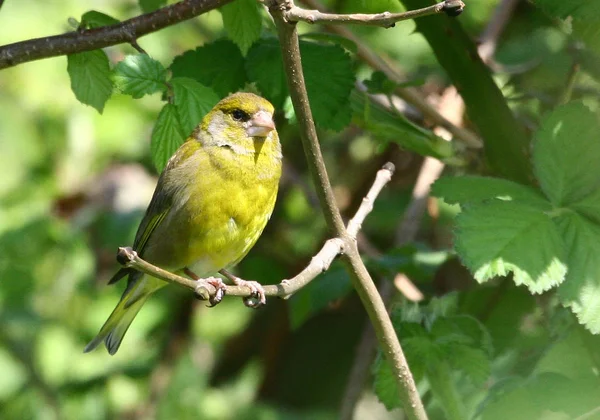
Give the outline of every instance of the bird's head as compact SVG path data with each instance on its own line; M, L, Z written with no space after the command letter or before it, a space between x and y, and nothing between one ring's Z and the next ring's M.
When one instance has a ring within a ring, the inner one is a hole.
M273 117L274 108L269 101L252 93L241 92L230 95L219 102L204 118L200 126L201 130L208 135L208 139L202 139L203 143L230 147L235 151L254 147L255 142L263 142L269 138L277 139Z

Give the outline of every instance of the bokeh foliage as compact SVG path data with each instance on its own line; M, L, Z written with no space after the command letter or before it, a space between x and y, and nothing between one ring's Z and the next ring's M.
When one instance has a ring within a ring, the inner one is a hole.
M258 245L236 270L243 277L274 284L300 270L328 236L308 176L286 87L279 48L269 19L254 0L237 0L224 8L140 39L145 55L126 45L25 64L0 72L0 403L0 419L197 418L334 419L366 319L342 266L336 265L287 302L271 299L266 308L253 312L231 297L211 310L184 291L170 286L146 303L115 358L100 350L83 355L83 346L94 335L118 299L122 288L103 286L116 269L115 247L130 244L154 186L157 171L208 109L229 92L245 89L257 90L277 106L277 127L283 143L286 170L274 215ZM488 146L485 158L439 139L423 119L410 112L411 120L354 88L358 79L384 101L397 86L356 59L356 44L322 33L319 27L300 24L307 88L339 204L346 215L352 215L382 162L393 160L399 169L394 181L380 196L364 227L365 236L382 252L365 256L370 271L382 282L390 282L398 271L408 274L428 299L418 306L395 294L392 317L431 418L573 418L593 411L598 406L600 359L599 324L598 271L598 141L598 0L537 0L520 4L500 40L493 83L485 67L457 58L489 22L497 0L469 0L464 14L449 28L461 36L447 37L434 19L398 24L395 29L353 28L364 42L403 71L409 84L436 98L448 83L459 85L468 102L467 127L480 133ZM87 29L165 6L165 0L99 0L90 5L72 0L51 6L30 0L6 2L0 10L0 41L5 43L72 30L74 20ZM442 179L436 186L438 212L430 211L415 242L396 248L393 236L405 209L423 155L441 158L454 165L446 172L466 177ZM379 355L356 418L397 418L399 403L389 368ZM427 0L328 1L339 12L378 12L427 5ZM512 133L512 151L524 140L524 158L512 165L501 141ZM454 253L451 232L458 205L456 251L473 276L460 265ZM566 92L572 65L581 67L571 91ZM579 103L560 106L567 95Z

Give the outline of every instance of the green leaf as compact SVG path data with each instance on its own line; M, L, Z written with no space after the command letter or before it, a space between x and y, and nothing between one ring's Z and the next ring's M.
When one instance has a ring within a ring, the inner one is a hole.
M402 345L413 377L417 382L423 379L428 364L432 364L439 363L439 355L429 337L424 334L410 337L403 336L402 341ZM375 394L388 410L401 407L401 402L395 376L388 361L384 357L380 350L372 369L374 377L373 385Z
M380 402L383 403L387 410L393 410L393 409L401 406L401 402L395 376L390 366L381 353L380 353L374 364L372 369L374 377L373 389Z
M91 29L106 26L108 26L120 23L120 21L104 13L93 10L91 10L81 15L81 22L79 27L83 29Z
M78 100L97 109L101 114L107 100L111 96L113 87L110 77L109 61L107 55L102 49L74 54L67 56L67 69L71 82L71 88Z
M164 91L166 88L166 82L167 70L163 67L161 63L151 58L146 54L139 54L135 55L128 55L113 68L113 80L117 88L123 93L130 95L134 98L140 98L147 94Z
M375 71L371 76L371 78L366 80L363 82L368 89L368 92L372 94L378 94L380 93L388 95L393 93L397 87L403 87L420 86L425 83L425 79L423 78L408 81L404 83L399 84L392 81L381 71Z
M306 321L316 314L324 309L334 301L343 298L353 289L346 271L344 268L336 264L293 296L289 301L291 329L296 329L303 325Z
M316 42L338 44L350 52L356 55L358 48L355 42L345 37L333 33L317 32L312 32L299 35L300 40L318 41Z
M158 9L165 6L167 4L167 0L139 0L139 4L141 9L144 13L148 13Z
M181 77L171 79L170 83L172 86L174 94L174 102L182 129L186 137L190 135L196 126L200 123L202 119L216 104L220 100L213 90L203 85L192 79Z
M354 91L350 95L351 105L354 115L354 123L368 130L377 138L384 141L392 141L407 149L423 155L444 159L453 157L455 153L451 143L437 136L432 132L415 125L398 112L392 112L380 104L373 101L366 93Z
M594 379L600 386L600 379L595 371L600 367L600 361L597 349L600 349L600 335L590 335L581 325L573 324L566 333L562 334L558 341L552 343L542 356L535 367L534 374L546 372L551 372L561 374L573 380L580 379Z
M336 45L323 45L310 42L300 42L304 74L311 107L316 124L325 129L340 130L350 123L351 115L351 109L349 103L349 97L354 85L354 75L351 59L344 49ZM255 82L263 95L273 103L276 108L281 108L288 94L287 90L279 44L275 39L270 38L261 40L252 47L248 53L246 63L247 73L251 81ZM327 72L323 71L323 62L327 62Z
M526 380L514 379L501 383L490 390L490 394L484 402L480 418L485 420L526 419L551 419L597 418L592 415L597 407L597 396L600 389L597 384L589 381L574 381L562 375L551 373L542 373Z
M565 244L568 251L568 270L565 282L559 287L558 294L563 305L568 306L577 315L578 321L595 334L600 333L600 265L597 258L600 254L600 226L591 223L583 217L575 213L568 213L558 218L557 224L565 240Z
M432 195L443 198L448 204L465 204L475 202L479 202L495 198L522 203L526 203L540 208L549 210L551 207L550 203L540 194L535 190L531 188L505 179L479 176L460 176L458 177L443 177L437 180L433 185L431 191Z
M185 136L181 127L177 114L177 108L172 104L166 104L162 109L153 128L151 139L151 151L153 161L159 173L164 169L168 160L185 140Z
M223 19L223 24L230 38L237 44L244 55L246 55L249 49L260 37L262 29L262 19L259 7L259 3L255 0L237 0L221 7L221 11Z
M210 86L219 96L224 97L231 93L238 91L246 84L247 80L245 65L245 60L240 51L230 40L222 39L187 52L175 58L170 68L174 77L186 77L191 78L206 86Z
M534 0L534 3L538 5L548 13L553 16L565 19L569 17L576 19L587 19L599 16L600 14L600 2L596 0L571 0L567 1L561 0Z
M532 293L541 293L561 283L564 279L567 270L564 245L556 227L548 215L538 209L528 205L507 201L493 200L487 203L468 206L456 217L456 250L465 264L474 274L477 281L484 282L495 276L504 276L512 272L516 285L526 285Z
M600 143L599 139L600 125L597 116L581 103L575 102L557 108L549 115L544 118L541 125L536 134L533 155L534 171L543 191L553 204L558 207L564 206L581 200L592 192L600 187L600 176L597 171L589 169L595 168L600 160Z
M276 108L281 108L288 94L285 76L283 70L283 64L281 56L279 44L275 39L269 38L258 41L250 50L246 57L246 71L250 81L255 82L264 97L271 101Z

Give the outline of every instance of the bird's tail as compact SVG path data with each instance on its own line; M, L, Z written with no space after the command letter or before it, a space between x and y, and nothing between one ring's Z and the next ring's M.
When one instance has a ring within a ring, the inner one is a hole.
M117 352L125 334L137 314L147 299L156 289L147 283L152 283L149 278L141 273L136 272L130 274L128 285L119 302L105 323L96 337L85 347L84 352L89 352L96 348L103 340L110 355L114 355Z

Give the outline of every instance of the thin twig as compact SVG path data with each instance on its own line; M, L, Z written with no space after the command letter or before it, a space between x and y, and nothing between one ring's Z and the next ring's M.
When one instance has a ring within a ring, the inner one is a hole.
M263 286L267 296L275 296L287 298L307 284L317 276L328 269L334 258L344 251L344 242L338 238L333 238L328 240L317 254L312 258L310 263L297 275L290 279L283 280L280 284ZM199 299L208 300L215 296L216 288L208 282L202 279L197 281L186 278L162 269L153 265L139 257L137 253L129 247L120 247L117 256L118 261L126 267L133 268L159 279L185 287L195 292ZM354 217L348 223L350 237L356 239L356 235L367 215L371 212L373 203L382 189L389 181L394 171L394 165L388 162L378 172L374 183ZM252 292L247 286L232 286L228 285L224 294L231 296L251 297Z
M442 126L452 133L455 139L460 141L468 147L479 149L483 147L483 142L475 134L468 130L456 126L441 115L432 105L428 103L416 89L412 88L399 88L394 91L398 96L415 107L429 120L436 125ZM345 26L326 24L324 26L330 31L350 40L357 45L357 50L356 55L363 61L371 67L384 73L388 79L395 83L400 84L405 81L398 71L389 64L380 58L370 47ZM322 10L326 8L317 0L302 0L302 2L312 8Z
M285 18L290 22L302 21L313 24L318 23L352 24L378 26L389 28L394 26L396 22L427 16L444 12L455 16L463 11L465 4L459 0L447 0L431 6L420 9L399 13L394 13L386 12L374 14L342 14L324 13L317 10L308 10L295 6L293 6L284 13Z
M65 34L27 40L11 44L0 46L0 69L11 67L23 63L40 59L89 51L123 43L134 43L142 36L195 17L233 1L231 0L184 0L179 2L116 24L87 30L70 32Z
M295 24L287 21L284 15L293 5L292 0L273 0L269 5L269 10L275 22L278 31L287 83L290 95L299 124L300 134L307 160L327 223L330 229L343 244L344 259L354 286L369 316L384 355L391 365L406 415L410 419L428 419L426 414L412 375L385 306L370 275L366 269L358 251L356 240L346 230L335 201L321 152L307 95L300 55L298 33Z

